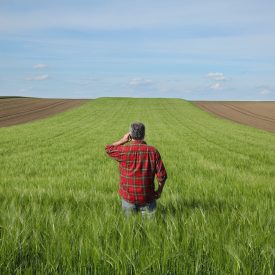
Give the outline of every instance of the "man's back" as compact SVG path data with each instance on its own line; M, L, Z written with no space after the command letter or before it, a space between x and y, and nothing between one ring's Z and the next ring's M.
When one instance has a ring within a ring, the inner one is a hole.
M109 156L115 159L119 162L120 180L120 188L119 192L121 197L128 202L140 205L151 202L156 199L156 195L154 183L154 177L157 176L158 182L164 182L167 177L166 171L158 151L152 146L148 146L144 140L134 140L126 145L106 145L106 151Z

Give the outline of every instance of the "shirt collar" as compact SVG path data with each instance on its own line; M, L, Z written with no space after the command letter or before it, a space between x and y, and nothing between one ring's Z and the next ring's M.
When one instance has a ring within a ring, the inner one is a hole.
M132 140L131 143L134 144L145 144L147 143L143 140Z

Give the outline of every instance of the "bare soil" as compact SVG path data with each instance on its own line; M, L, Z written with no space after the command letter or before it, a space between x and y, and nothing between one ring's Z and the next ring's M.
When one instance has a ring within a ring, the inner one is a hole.
M194 104L203 110L213 114L220 117L236 122L265 130L271 132L275 132L275 101L263 102L259 102L247 101L243 102L239 101L195 101Z
M84 104L88 100L84 99L56 99L36 98L14 97L0 97L0 127L4 127L24 123L29 122L35 120L46 118L53 115Z

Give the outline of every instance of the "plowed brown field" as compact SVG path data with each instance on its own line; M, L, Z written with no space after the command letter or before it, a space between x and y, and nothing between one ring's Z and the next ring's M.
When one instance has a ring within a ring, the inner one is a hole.
M236 101L195 101L195 105L208 112L216 115L233 121L262 129L271 132L275 132L275 102L254 102L248 101L244 102Z
M58 113L83 104L88 101L85 99L54 99L34 98L6 97L2 97L0 100L0 127L10 126L12 125L24 123L31 121L48 117Z

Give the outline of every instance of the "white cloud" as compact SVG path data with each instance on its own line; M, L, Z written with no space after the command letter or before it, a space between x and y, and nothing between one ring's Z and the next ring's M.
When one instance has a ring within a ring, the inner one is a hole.
M223 73L217 72L209 72L207 75L207 77L213 80L218 81L224 81L226 79Z
M271 92L271 90L267 88L263 88L262 90L261 88L260 94L263 95L269 95Z
M45 64L41 64L43 63L39 64L34 64L33 67L35 69L43 69L49 67Z
M210 79L212 83L210 84L209 88L213 90L220 90L224 88L224 82L226 79L223 73L219 72L209 72L207 75L208 79Z
M139 78L132 78L134 79L130 79L128 83L131 86L145 86L152 85L153 83L153 81L149 79Z
M209 86L211 87L208 88L215 90L220 90L224 87L223 86L221 83L217 82L215 83Z
M41 81L49 79L49 76L47 75L38 75L34 76L26 77L25 80L30 81Z
M33 87L29 87L27 88L23 88L19 89L19 93L29 92L29 91L33 90Z

